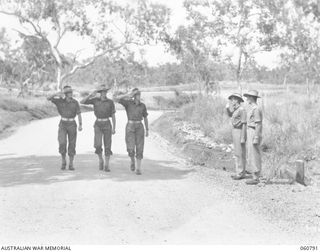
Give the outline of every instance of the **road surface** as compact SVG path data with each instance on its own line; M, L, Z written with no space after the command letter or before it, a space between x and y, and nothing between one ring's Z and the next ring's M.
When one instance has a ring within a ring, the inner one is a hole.
M111 162L111 172L107 173L98 170L97 158L94 154L93 145L93 127L94 117L92 112L83 114L84 130L78 134L77 154L75 162L75 171L61 171L57 140L57 129L59 118L52 118L33 122L21 128L12 136L0 142L0 242L10 244L25 243L40 244L196 244L294 244L293 239L259 217L254 215L231 200L224 197L224 192L212 185L201 182L195 169L167 150L165 142L154 133L146 140L145 155L143 162L143 176L137 176L129 170L129 159L126 153L124 138L124 130L126 119L125 111L117 111L117 132L113 139L113 156ZM160 116L160 112L150 112L149 118L151 122Z

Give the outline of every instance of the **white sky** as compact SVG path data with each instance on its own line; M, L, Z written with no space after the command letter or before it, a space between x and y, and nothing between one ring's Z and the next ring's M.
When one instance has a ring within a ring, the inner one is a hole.
M79 50L82 50L82 58L85 58L91 55L94 49L90 44L90 41L79 38L79 37L68 34L61 43L61 51L64 53L74 53ZM154 46L145 46L145 53L144 58L150 66L154 66L164 64L168 62L177 62L176 58L171 54L166 52L164 45L159 44ZM186 21L186 15L185 11L183 7L183 0L151 0L154 2L164 4L171 9L171 26L173 31L180 25L184 24ZM0 14L0 28L5 27L13 43L18 40L17 33L11 29L19 27L19 23L14 17L10 17ZM267 67L271 68L278 65L279 60L275 51L270 53L261 53L256 56L258 63ZM231 47L229 52L235 52ZM138 52L137 53L137 58L141 59Z

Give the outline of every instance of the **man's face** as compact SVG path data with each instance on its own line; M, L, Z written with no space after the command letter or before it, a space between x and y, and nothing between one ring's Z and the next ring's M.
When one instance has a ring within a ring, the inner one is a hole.
M65 94L66 98L72 98L73 97L73 93L71 92L69 92Z
M237 98L233 97L231 99L231 104L234 106L240 104L239 100Z
M254 98L251 96L247 96L247 102L250 104L254 103Z
M141 96L141 94L135 94L134 98L135 100L140 102Z
M102 98L106 98L107 96L107 91L101 91L100 94Z

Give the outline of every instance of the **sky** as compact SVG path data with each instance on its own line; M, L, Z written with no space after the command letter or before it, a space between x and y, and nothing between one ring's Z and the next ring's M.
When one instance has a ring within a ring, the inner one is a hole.
M137 49L136 54L136 58L139 60L146 60L150 66L155 66L167 63L177 62L176 57L167 51L164 45L158 44L159 45L148 46L144 46L145 54L142 59ZM67 34L65 38L61 42L61 52L66 53L74 53L77 51L81 51L80 59L84 60L93 54L94 48L90 44L89 40L82 39L71 34ZM170 25L173 32L179 25L183 25L186 21L186 13L183 7L183 0L151 0L152 2L164 4L171 9L171 20ZM9 17L0 13L0 28L5 27L13 43L18 40L17 33L11 29L17 29L19 26L19 22L13 17ZM256 59L259 64L271 68L275 67L279 62L276 52L268 53L263 53L257 54ZM232 53L236 53L231 47L229 50ZM127 1L131 0L124 0Z

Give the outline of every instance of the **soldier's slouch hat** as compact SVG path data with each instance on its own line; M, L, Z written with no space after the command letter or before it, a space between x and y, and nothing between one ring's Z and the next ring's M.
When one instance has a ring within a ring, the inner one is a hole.
M228 98L229 100L233 98L235 98L241 101L241 102L245 102L244 101L242 97L239 93L235 93L231 94Z
M242 96L248 97L249 96L258 98L262 98L258 95L258 91L256 90L251 90L249 91Z

